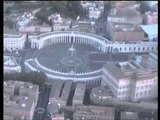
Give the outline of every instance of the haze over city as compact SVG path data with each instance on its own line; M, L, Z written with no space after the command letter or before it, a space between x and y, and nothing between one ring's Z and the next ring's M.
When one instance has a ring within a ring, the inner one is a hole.
M4 1L4 21L3 50L4 54L3 67L4 71L3 88L3 111L3 120L158 120L158 43L158 1Z

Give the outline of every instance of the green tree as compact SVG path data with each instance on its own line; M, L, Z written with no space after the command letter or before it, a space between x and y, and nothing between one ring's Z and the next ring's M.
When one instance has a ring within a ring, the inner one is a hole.
M8 73L4 74L4 78L5 82L7 80L14 80L26 82L31 82L31 83L39 85L41 88L43 86L47 79L47 76L42 72L30 72L28 73L23 72L19 73Z

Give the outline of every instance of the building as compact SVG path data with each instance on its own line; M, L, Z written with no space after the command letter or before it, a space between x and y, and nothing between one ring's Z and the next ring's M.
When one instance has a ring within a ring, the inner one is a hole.
M89 18L92 19L98 19L99 18L101 14L101 10L97 9L99 8L89 7Z
M37 102L39 95L39 87L37 85L33 85L32 83L16 81L12 81L8 80L10 81L4 81L4 91L3 98L4 102L3 104L4 110L4 115L5 119L11 119L9 120L16 119L27 119L32 120L33 118L34 112Z
M158 24L153 24L151 25L142 25L140 26L143 31L144 31L146 38L147 38L151 41L157 41L158 35Z
M24 33L33 33L37 32L41 33L50 32L52 31L52 27L47 24L42 24L44 25L34 25L36 26L32 25L34 26L21 27L19 28L19 32Z
M48 17L49 21L51 21L53 31L66 31L70 29L71 24L71 20L69 19L62 18L60 14L56 13L54 14L52 14L52 15Z
M4 73L10 73L21 72L21 67L18 63L15 58L8 56L4 56L4 62L3 60L4 64L3 65Z
M106 105L113 105L113 100L114 102L115 98L112 92L109 87L96 87L92 89L90 93L90 100L93 104Z
M29 12L25 12L22 16L18 16L17 19L17 24L16 22L17 28L22 27L26 27L30 25L31 25L32 21L34 18L33 14Z
M4 33L3 40L4 44L3 42L4 46L3 44L4 48L4 50L7 50L11 51L23 49L25 46L26 38L26 34L23 34L19 33L14 29L4 29Z
M59 107L60 108L62 106L66 106L68 102L70 92L72 85L72 81L66 81L66 82L58 80L56 82L56 80L54 81L53 82L49 98L49 102L48 106L53 103L57 104Z
M139 26L135 26L135 25L128 23L121 23L109 22L108 20L107 26L107 30L109 34L111 41L123 42L128 41L135 41L133 42L141 41L145 39L144 33Z
M136 112L121 112L120 116L121 116L120 120L139 120L138 115Z
M65 120L64 114L54 114L52 115L51 116L51 120Z
M84 98L86 89L86 85L82 83L77 83L76 88L74 94L72 103L73 107L77 104L82 104L83 105Z
M116 8L124 8L130 5L136 4L136 1L113 1L115 9Z
M74 112L73 119L76 120L114 120L115 116L115 108L109 107L93 106L77 105L76 106Z
M144 57L139 63L138 60L135 62L126 62L115 64L117 63L109 63L104 65L103 69L102 82L102 86L106 86L106 85L110 87L115 97L116 96L119 100L132 101L136 101L140 100L157 98L157 79L158 75L156 70L155 72L155 69L150 69L152 68L148 65L148 61L144 61Z
M140 13L135 10L136 9L128 8L119 9L117 8L112 8L110 12L107 20L108 22L121 23L126 23L131 24L138 25L142 24L143 18Z
M139 112L138 114L139 120L146 120L144 119L153 120L158 120L158 113L156 112Z
M144 24L148 24L146 25L153 24L157 24L158 22L158 12L154 12L148 11L150 12L146 12L143 18Z
M94 32L94 22L93 25L91 21L80 21L73 23L73 25L72 30L77 31L91 33L93 30Z

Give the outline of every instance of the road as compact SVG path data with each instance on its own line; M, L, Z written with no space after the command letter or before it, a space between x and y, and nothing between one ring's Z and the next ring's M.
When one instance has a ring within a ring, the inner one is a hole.
M46 84L45 84L39 96L38 102L37 103L36 110L35 111L33 120L43 120L47 112L47 107L49 100L49 95L51 90L51 86Z

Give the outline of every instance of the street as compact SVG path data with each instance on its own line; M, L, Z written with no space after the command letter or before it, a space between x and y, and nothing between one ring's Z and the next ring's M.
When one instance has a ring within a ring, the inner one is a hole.
M47 107L49 100L49 96L51 88L51 85L47 85L45 84L39 96L39 97L36 108L34 114L33 120L43 120L47 112Z

